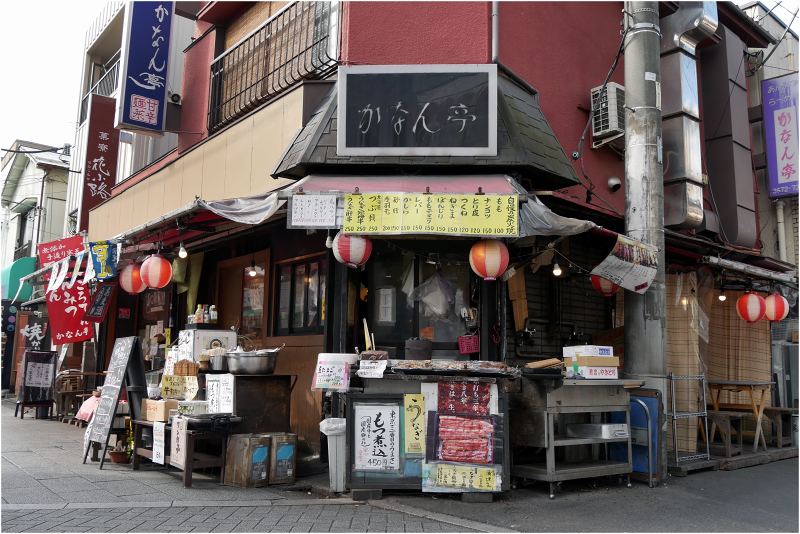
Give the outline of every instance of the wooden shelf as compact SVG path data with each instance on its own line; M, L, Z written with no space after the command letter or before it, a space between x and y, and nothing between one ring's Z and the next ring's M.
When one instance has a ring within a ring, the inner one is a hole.
M577 437L573 438L567 437L569 438L559 438L555 439L554 444L557 447L562 446L585 445L609 443L622 442L627 442L629 438L628 437L620 438L579 438Z

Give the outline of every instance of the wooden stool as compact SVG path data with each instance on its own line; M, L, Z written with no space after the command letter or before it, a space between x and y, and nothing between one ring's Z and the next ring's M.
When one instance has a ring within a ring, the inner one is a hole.
M798 408L778 407L765 407L764 414L771 422L773 426L772 442L776 447L781 448L785 445L791 445L792 441L791 422L791 416L798 413Z
M708 417L712 422L711 441L714 437L714 427L718 428L720 432L723 444L724 452L724 456L728 458L741 453L743 442L743 419L747 414L743 412L723 411L707 411ZM732 443L732 432L736 432L736 442L735 447Z

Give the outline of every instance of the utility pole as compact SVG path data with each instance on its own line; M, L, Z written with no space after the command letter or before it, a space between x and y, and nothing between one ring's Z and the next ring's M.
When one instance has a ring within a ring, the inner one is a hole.
M626 291L624 301L625 348L625 370L628 377L645 380L646 387L660 389L665 407L668 402L665 349L666 306L664 224L664 199L661 120L660 36L658 2L625 1L625 54L624 61L626 140L625 163L626 191L625 227L627 236L658 247L658 265L655 279L644 295ZM666 446L662 427L658 454L660 471L667 474Z

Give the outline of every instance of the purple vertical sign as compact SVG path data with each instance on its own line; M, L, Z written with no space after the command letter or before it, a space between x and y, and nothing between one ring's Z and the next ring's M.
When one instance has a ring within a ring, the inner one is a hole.
M798 151L798 85L796 75L792 74L762 81L761 88L765 144L767 157L768 171L769 198L777 198L798 195L798 171L800 155Z

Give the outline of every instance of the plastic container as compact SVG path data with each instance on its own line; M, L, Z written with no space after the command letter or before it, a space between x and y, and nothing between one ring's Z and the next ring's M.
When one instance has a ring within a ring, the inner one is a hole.
M329 481L331 490L335 492L341 493L346 490L346 477L347 469L346 446L346 419L342 418L329 418L320 422L320 431L327 436L328 450L329 474Z

